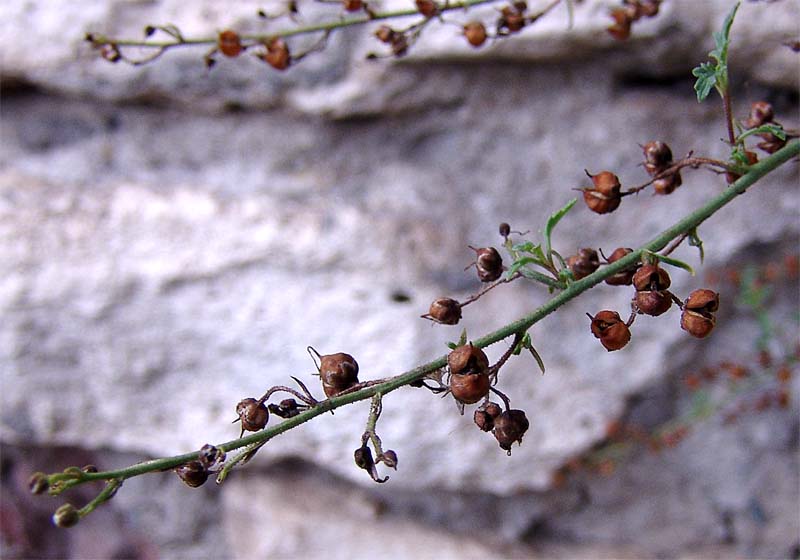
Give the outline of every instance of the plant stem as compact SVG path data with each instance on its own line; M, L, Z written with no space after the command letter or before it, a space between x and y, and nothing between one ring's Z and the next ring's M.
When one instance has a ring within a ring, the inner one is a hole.
M287 37L304 34L329 31L340 28L366 24L374 21L414 16L424 17L416 8L409 9L379 12L358 17L343 18L336 20L268 33L258 34L244 34L239 37L244 41L249 41L255 44L277 37ZM181 46L214 45L219 41L217 36L193 38L181 38L169 41L124 39L117 40L107 36L92 33L92 42L99 45L110 44L122 47L137 47L159 49ZM441 13L459 10L463 10L483 4L496 3L501 0L461 0L440 7ZM547 7L547 12L562 0L558 0Z
M714 198L648 242L614 263L602 267L592 274L580 280L570 283L566 289L532 312L505 326L474 341L475 346L486 347L512 335L520 335L548 315L579 295L613 275L634 265L644 253L661 251L673 240L695 229L716 212L742 194L761 178L800 154L800 141L795 140L762 161L751 166L745 174ZM316 417L351 403L371 398L379 394L383 396L446 366L447 355L445 355L399 375L350 393L330 398L295 416L258 432L217 445L219 449L227 452L253 444L263 443ZM64 489L83 482L115 479L122 480L150 472L168 470L197 458L199 453L195 452L147 461L118 470L92 473L80 473L79 477L64 484ZM51 475L51 480L72 477L59 473Z

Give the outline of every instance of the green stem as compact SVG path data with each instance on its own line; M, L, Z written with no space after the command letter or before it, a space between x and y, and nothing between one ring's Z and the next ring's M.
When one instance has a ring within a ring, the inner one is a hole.
M748 172L707 203L625 257L580 280L573 282L563 291L535 310L521 318L472 342L479 347L485 347L518 333L522 333L551 313L579 295L613 275L635 264L643 253L660 251L672 240L685 233L692 231L720 209L742 194L759 179L800 154L800 141L794 140L775 153L749 168ZM255 433L217 445L219 449L227 452L253 444L266 442L325 413L361 400L369 399L378 394L383 396L445 366L447 357L445 355L378 384L371 385L354 392L328 399L294 417ZM142 462L119 470L82 474L79 482L114 479L122 480L146 473L171 469L197 458L197 451L190 453ZM57 474L50 477L64 476Z

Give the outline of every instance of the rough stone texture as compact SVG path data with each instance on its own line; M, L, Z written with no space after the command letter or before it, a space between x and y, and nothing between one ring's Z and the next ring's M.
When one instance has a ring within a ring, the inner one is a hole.
M471 273L460 270L473 258L466 245L498 244L497 223L534 231L586 181L583 170L615 169L627 185L644 181L637 144L660 137L679 155L693 150L724 158L718 103L696 104L687 73L710 49L708 37L730 6L729 2L666 2L662 17L637 27L637 38L624 46L606 40L605 15L597 2L580 2L571 31L561 15L485 53L464 48L459 37L426 31L411 64L362 63L361 56L375 45L366 32L347 36L287 74L277 75L251 61L224 61L206 75L196 53L170 53L156 65L136 70L95 60L76 37L87 29L127 34L147 23L175 20L189 35L245 21L257 5L183 7L184 3L8 3L0 7L3 147L0 153L0 350L2 441L152 454L181 452L237 435L230 423L236 401L296 375L315 385L305 346L356 354L365 379L394 374L443 353L461 329L433 326L417 317L437 295L465 296L479 288ZM399 453L401 466L389 485L396 492L476 493L496 505L506 544L525 538L526 530L556 510L514 506L516 495L537 496L549 486L553 470L604 437L607 422L623 413L630 397L698 360L712 360L752 345L753 328L740 328L747 312L723 307L716 351L679 331L677 310L658 320L638 319L630 347L610 355L589 335L584 311L627 308L628 291L601 287L535 327L532 336L549 369L543 378L526 356L506 366L499 386L532 417L531 431L509 459L448 401L409 388L387 397L379 428L385 443ZM790 35L798 1L744 4L732 53L737 115L745 116L749 100L767 97L789 125L797 118L797 92L778 89L796 83L797 58L778 44ZM702 228L710 268L798 239L796 170L786 168L773 175ZM558 227L555 247L565 255L588 244L605 248L642 243L720 189L719 179L686 171L682 188L668 199L639 196L609 218L578 208ZM254 460L254 470L279 458L300 456L351 481L337 485L343 495L370 481L351 464L367 411L365 404L345 408L274 441ZM751 528L750 554L777 556L793 527L788 488L797 488L796 426L783 415L774 421L794 435L762 465L752 441L720 443L757 480L780 479L768 497L790 525ZM558 521L556 534L611 547L620 534L635 544L630 552L612 549L608 556L715 545L700 521L713 500L688 490L695 515L666 542L655 538L663 519L639 526L655 543L643 549L634 528L613 527L602 511ZM498 289L467 310L464 324L472 337L485 333L543 302L548 294L538 287L515 285ZM646 503L634 501L649 482L638 470L630 476L629 510L621 482L598 486L602 501L620 500L618 519L636 518ZM679 470L653 490L653 500L674 500L669 492L689 475ZM279 496L273 483L233 489L232 497L254 492ZM699 280L674 272L675 292L686 294ZM676 254L698 265L696 252L684 247ZM660 467L658 460L642 459L641 473ZM667 399L656 407L668 419L674 404ZM718 474L703 467L700 486ZM707 440L698 440L695 455L702 458ZM421 531L406 519L402 533ZM433 527L424 539L444 539ZM456 506L440 518L458 518Z

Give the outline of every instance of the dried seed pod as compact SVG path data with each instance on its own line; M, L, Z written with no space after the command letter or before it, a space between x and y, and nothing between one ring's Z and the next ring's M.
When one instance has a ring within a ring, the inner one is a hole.
M656 264L647 264L639 268L634 275L632 280L633 284L637 291L659 291L668 289L671 284L671 280L667 271L661 268Z
M529 422L523 410L512 409L504 412L496 418L493 433L501 448L507 451L510 456L511 452L511 447L513 443L517 442L521 444L522 439L529 426Z
M475 347L471 343L457 347L451 351L448 357L448 365L451 374L474 374L479 373L488 374L489 364L488 358L481 348Z
M396 470L397 468L398 458L396 452L393 450L386 450L381 456L381 461L388 467Z
M716 292L706 289L700 289L692 292L685 302L681 318L681 327L694 337L703 338L709 335L715 326L715 318L714 313L719 309L719 296Z
M653 17L657 15L659 11L661 0L642 0L639 2L640 6L639 11L642 17Z
M765 140L757 144L758 148L767 153L772 154L776 152L785 146L787 141L786 139L781 139L773 134L768 133L757 135Z
M275 69L280 70L285 70L291 65L291 55L287 44L281 37L275 37L265 42L266 53L262 55L262 59Z
M501 10L501 15L497 23L497 28L500 32L513 33L520 31L526 25L526 21L524 13L524 7L521 11L517 6L504 6Z
M334 354L321 356L319 371L324 391L327 397L332 397L358 384L358 378L359 366L355 360L351 355L344 353L336 353Z
M483 23L476 21L471 21L464 25L463 30L464 35L470 45L477 48L484 44L487 38L487 32Z
M491 402L487 402L479 407L474 414L474 422L482 431L489 432L494 428L494 422L495 418L499 417L502 412L501 408L497 403Z
M222 54L228 57L236 57L241 53L243 49L239 35L234 30L225 30L220 33L218 37L217 47Z
M84 465L81 469L83 472L90 473L95 473L99 472L97 467L95 465L91 464L86 464L88 465Z
M345 11L349 12L353 12L360 11L364 6L363 0L342 0L342 5Z
M650 176L654 176L662 172L672 165L673 156L670 148L666 143L659 141L652 141L647 143L643 147L643 152L645 157L645 161L644 165L645 169Z
M504 222L499 225L499 233L502 237L507 238L510 234L511 232L510 225Z
M502 258L497 250L493 247L487 247L475 249L477 256L475 263L479 279L483 282L491 282L499 279L503 271L503 267Z
M401 57L407 54L409 46L408 38L405 33L395 33L395 34L391 42L391 46L392 54L396 57Z
M438 323L449 325L454 325L458 323L462 316L461 306L459 302L450 298L443 297L435 299L430 306L428 314L432 320Z
M282 400L279 404L271 404L267 407L269 411L279 417L284 418L290 418L299 414L300 410L297 402L292 398Z
M658 316L669 310L672 304L672 298L669 292L665 290L663 291L637 291L634 300L636 307L642 312L648 315L654 316Z
M175 471L181 480L190 487L198 487L204 484L208 478L209 472L207 468L199 461L191 461L176 468Z
M63 528L67 528L75 526L80 520L80 515L77 509L71 504L67 503L59 507L52 516L53 523L58 527Z
M600 214L611 213L619 207L621 200L621 186L618 177L614 174L608 171L603 171L595 175L587 174L592 179L594 188L582 188L584 200L588 207L593 211Z
M581 248L577 254L569 257L566 262L569 269L576 280L586 277L596 271L599 267L599 258L597 253L594 249L588 248Z
M774 111L772 106L770 103L763 101L757 101L753 103L752 102L748 119L744 123L747 128L756 128L765 124L773 122L774 116Z
M397 33L390 27L386 25L381 25L374 33L378 40L384 43L391 43L393 39Z
M615 274L605 280L606 284L615 286L622 285L631 285L633 276L638 268L638 264ZM613 263L633 252L631 248L620 248L614 250L607 260L609 264Z
M610 352L622 349L630 341L631 335L629 328L616 311L604 310L591 317L591 331L596 338L600 339L601 344Z
M655 180L653 183L655 193L659 195L667 195L671 193L682 184L682 178L678 171L667 176Z
M472 374L450 374L450 390L456 400L464 404L472 404L476 403L488 395L491 382L487 373L476 373Z
M427 18L431 18L435 16L439 13L439 8L436 2L432 0L415 0L416 7L420 14L421 14Z
M354 460L356 465L360 468L369 471L374 467L374 462L371 450L365 444L356 449L354 453Z
M269 412L266 406L262 403L253 398L247 398L240 401L235 408L241 422L243 431L259 431L265 427L269 418Z
M218 462L224 461L225 457L225 452L210 444L206 444L198 451L198 460L202 466L208 469Z
M607 28L607 32L615 39L621 41L626 40L630 37L631 29L631 25L633 21L632 15L630 10L623 8L614 8L609 14L614 21L614 23Z
M470 343L454 349L448 356L448 364L450 371L450 389L455 399L464 404L473 404L479 401L489 393L490 379L488 375L489 365L488 358L484 352Z
M48 478L46 474L41 472L34 472L30 477L28 481L28 486L31 493L35 495L39 495L45 493L49 488L49 483Z

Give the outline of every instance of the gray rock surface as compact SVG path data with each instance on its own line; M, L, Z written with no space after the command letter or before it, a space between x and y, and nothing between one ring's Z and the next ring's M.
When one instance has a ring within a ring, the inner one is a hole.
M480 288L471 271L461 271L473 256L467 245L499 244L498 222L535 232L586 180L582 170L614 169L627 186L645 181L638 144L659 137L677 154L695 151L724 158L723 125L717 100L696 104L688 71L710 50L710 34L728 10L730 2L666 2L661 17L637 25L635 39L621 46L606 39L604 3L579 2L572 29L559 11L522 35L481 52L467 49L458 35L427 30L407 63L365 63L362 56L376 46L367 29L338 37L327 50L280 75L253 61L223 61L206 74L197 52L169 53L152 67L132 68L98 61L79 40L87 29L134 35L143 24L174 21L190 36L230 25L247 31L258 4L166 3L7 3L0 7L3 148L0 152L0 371L2 382L0 437L4 443L53 444L158 455L182 452L238 435L230 422L236 402L297 375L320 394L305 347L354 353L366 380L395 374L443 353L461 328L434 326L418 318L436 295L466 296ZM378 432L401 459L390 485L402 492L471 492L509 496L547 490L554 470L604 437L608 422L624 413L630 398L708 351L707 343L688 339L678 327L678 313L636 323L632 345L608 355L589 334L585 311L628 308L629 291L600 287L535 327L531 334L549 369L543 377L528 356L510 362L499 385L532 419L531 431L509 459L456 408L424 391L405 389L387 397ZM800 1L743 4L731 53L736 116L745 116L750 101L766 96L788 124L797 119L797 56L780 43L795 34ZM796 169L782 169L702 227L707 267L724 265L758 247L798 240ZM583 246L639 245L717 192L724 184L713 175L686 171L683 186L669 199L640 195L606 218L578 206L557 229L556 248L566 255ZM351 464L368 411L365 403L337 411L272 442L254 459L254 468L298 456L359 485L372 483ZM539 287L516 284L492 292L467 310L464 325L471 337L478 337L544 302L548 293ZM747 313L729 310L720 315L721 354L752 346L751 333L736 326ZM676 293L685 295L701 281L678 271L672 274ZM788 485L796 476L796 464L784 457L776 468ZM699 267L696 251L686 247L675 253ZM236 486L225 507L252 490ZM267 484L257 491L274 498L276 490ZM436 528L423 538L440 539Z

